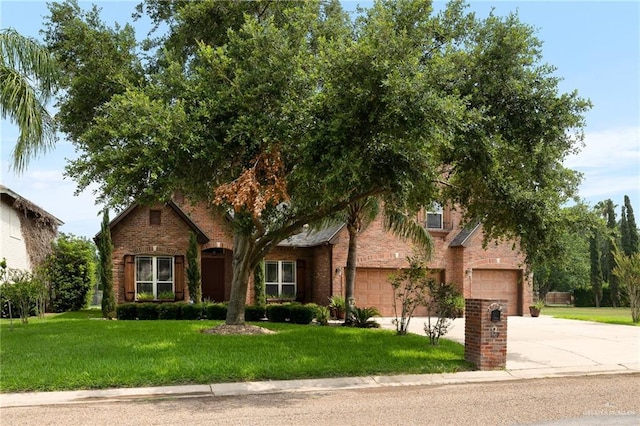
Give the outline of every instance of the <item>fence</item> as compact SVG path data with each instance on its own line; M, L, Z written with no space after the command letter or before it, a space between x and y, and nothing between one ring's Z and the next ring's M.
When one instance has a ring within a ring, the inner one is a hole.
M545 300L546 304L551 305L570 305L572 302L571 292L547 292Z

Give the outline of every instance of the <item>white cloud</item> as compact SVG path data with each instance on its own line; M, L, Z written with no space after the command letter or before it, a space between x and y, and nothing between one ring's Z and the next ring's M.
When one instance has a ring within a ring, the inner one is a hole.
M640 163L640 128L636 127L627 127L623 128L596 132L587 132L585 135L585 146L580 153L570 156L566 159L565 164L569 168L583 171L590 168L599 169L626 167L624 165L634 166L637 168Z
M565 166L583 173L584 177L580 189L580 196L588 201L595 202L610 198L617 203L621 203L624 195L629 195L632 201L637 203L640 199L640 127L627 127L602 131L585 133L585 147L580 153L568 157L565 162Z

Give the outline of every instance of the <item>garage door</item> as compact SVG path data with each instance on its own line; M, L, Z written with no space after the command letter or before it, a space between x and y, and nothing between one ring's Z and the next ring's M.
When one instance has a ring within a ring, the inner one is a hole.
M355 292L356 306L361 307L376 307L382 316L389 317L394 317L393 300L393 290L389 281L389 275L397 271L396 269L366 268L357 268L356 275ZM426 316L426 308L421 306L416 308L414 312L414 316ZM402 306L398 305L398 316L400 314Z
M495 270L473 269L472 273L471 298L482 299L506 299L508 304L507 309L508 315L521 315L519 289L518 283L520 275L520 270Z

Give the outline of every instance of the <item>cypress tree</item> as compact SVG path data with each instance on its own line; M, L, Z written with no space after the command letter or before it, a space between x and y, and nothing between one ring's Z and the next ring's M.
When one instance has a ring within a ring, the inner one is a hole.
M112 256L113 248L109 225L109 216L108 209L103 210L103 218L101 226L101 233L99 243L99 255L100 259L99 266L99 273L100 285L103 292L102 299L102 314L104 318L113 319L116 315L116 300L113 285L113 263Z
M261 260L257 265L254 270L254 281L255 305L262 308L266 307L266 297L264 267L264 260Z
M194 303L199 304L202 302L202 295L201 274L198 262L198 252L197 241L195 233L191 232L190 235L189 244L187 252L187 259L188 263L187 270L187 277L189 293L190 298Z
M630 237L629 226L626 213L626 206L622 206L621 210L620 231L622 252L626 255L629 256L631 253Z
M594 233L590 238L590 249L591 271L590 280L595 299L596 307L600 307L600 301L602 294L602 277L601 268L599 247L597 235Z
M639 239L639 235L637 226L634 215L633 209L631 205L629 197L626 194L624 197L624 203L626 210L627 222L628 226L629 252L624 252L629 256L640 251Z

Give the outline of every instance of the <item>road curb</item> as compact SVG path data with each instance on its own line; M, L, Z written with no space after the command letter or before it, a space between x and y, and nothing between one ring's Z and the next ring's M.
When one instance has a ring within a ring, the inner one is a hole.
M504 381L526 380L558 377L640 373L640 363L630 365L607 365L589 366L578 369L573 367L523 370L474 371L454 373L414 375L376 376L319 379L249 382L135 388L120 388L116 389L17 393L0 394L0 408L52 405L97 403L166 398L183 398L213 396L231 396L291 392L306 392L408 386L432 386Z

